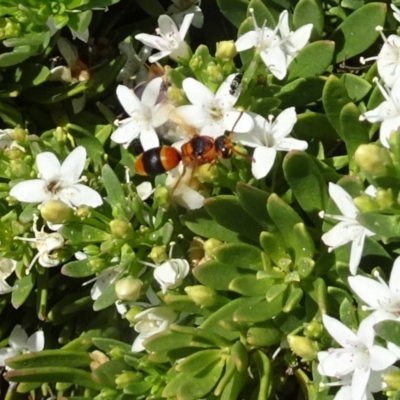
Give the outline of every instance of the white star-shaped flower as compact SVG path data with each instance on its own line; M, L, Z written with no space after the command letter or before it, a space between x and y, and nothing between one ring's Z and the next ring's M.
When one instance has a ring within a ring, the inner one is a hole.
M14 237L17 239L22 241L34 243L36 248L38 252L29 265L26 271L26 274L29 274L31 269L37 260L40 265L46 268L55 266L59 265L61 261L55 255L51 254L53 250L55 250L63 247L64 243L64 238L58 233L48 233L44 232L44 227L39 231L37 228L37 224L38 218L35 213L33 216L33 231L35 238Z
M146 339L155 334L166 330L177 318L177 314L171 309L167 307L154 307L143 311L139 313L135 316L136 323L134 327L135 331L139 333L134 342L131 351L134 352L139 352L145 350L145 349L142 343Z
M135 139L139 137L142 146L145 151L152 148L159 146L159 140L155 129L166 122L173 106L166 103L157 103L162 83L162 78L160 77L152 80L148 83L143 92L141 99L138 98L135 93L126 86L120 85L117 88L117 97L129 117L121 121L117 121L118 128L111 134L111 138L115 143L123 144L126 148Z
M377 61L378 72L387 87L391 88L394 84L400 77L400 37L396 35L390 35L387 39L383 32L382 33L383 27L377 25L376 30L379 31L384 41L384 43L381 50L377 56L367 58L361 57L359 61L363 64L369 61Z
M274 163L275 158L278 151L303 150L307 149L308 145L306 141L304 141L288 137L292 130L297 120L295 108L291 107L281 112L274 120L274 116L270 115L268 120L257 114L252 114L254 118L255 124L254 128L251 132L244 134L233 134L233 140L246 146L255 147L252 165L252 173L256 179L260 179L266 176L272 167Z
M15 271L17 262L15 260L8 258L4 257L0 257L0 294L3 294L8 293L16 289L16 287L11 287L6 281L7 278Z
M189 264L187 260L183 259L170 259L160 265L155 267L154 273L154 277L160 285L163 293L165 293L169 289L173 289L181 285L182 281L188 274L190 270Z
M372 110L366 112L360 116L360 121L366 120L372 123L380 122L382 121L380 128L380 139L381 143L384 147L389 148L389 141L390 136L393 131L398 131L400 126L400 79L397 79L394 84L392 89L387 87L385 88L379 83L377 78L373 78L385 99L379 106Z
M356 272L361 259L365 238L367 236L373 236L375 233L362 226L357 220L357 216L359 212L355 205L353 200L349 194L342 188L338 185L333 183L329 183L329 192L330 196L343 215L333 215L322 212L320 214L321 217L329 217L340 222L322 236L322 240L329 248L329 252L347 243L352 242L349 266L351 274L354 275Z
M367 304L363 309L373 311L372 315L374 316L376 321L380 321L388 319L400 320L399 310L400 312L400 257L397 257L394 263L389 280L389 284L384 281L377 272L375 275L379 281L363 276L357 275L348 278L350 286L352 289L363 302Z
M161 15L158 19L158 23L159 27L157 31L158 36L144 33L138 34L134 37L145 45L160 51L149 57L149 61L153 63L167 56L168 56L178 62L185 64L189 62L192 54L191 49L184 39L194 16L194 14L186 14L179 31L173 19L166 15Z
M95 207L102 205L103 201L101 197L96 191L85 185L78 183L85 180L85 177L80 178L83 171L86 158L86 150L83 146L78 146L67 156L62 165L54 154L50 152L44 152L37 155L36 159L36 163L38 171L38 179L31 180L20 182L11 188L10 195L16 198L18 201L30 203L43 203L52 199L59 199L72 208L84 205Z
M34 352L42 351L44 347L44 336L43 331L39 330L33 334L28 338L28 336L24 330L20 325L16 325L13 329L10 335L9 340L9 346L4 348L0 349L0 366L4 367L5 366L7 370L11 369L5 365L5 361L9 358L14 357L18 355L27 353Z
M351 374L351 396L352 400L361 400L365 398L368 383L370 379L372 371L383 371L394 363L398 359L395 355L387 349L374 344L374 334L373 325L375 321L369 318L361 322L357 333L354 332L338 320L323 314L323 323L325 328L328 332L342 348L338 349L333 348L326 351L322 351L318 353L318 361L319 359L318 371L321 375L338 378L345 377Z
M198 81L192 78L186 78L183 82L182 86L186 96L191 104L176 108L175 113L190 125L200 130L200 134L210 136L214 138L223 135L225 131L244 132L250 131L254 126L254 122L250 115L234 109L233 108L240 94L240 87L232 95L230 85L237 74L230 74L220 86L215 94L210 91L207 87Z
M184 17L188 14L194 14L192 21L192 25L199 29L203 26L204 18L203 13L200 7L201 1L199 0L172 0L172 4L168 7L167 12L176 23L179 27L183 23Z
M312 24L308 24L303 26L294 32L290 31L288 20L288 12L285 10L280 14L277 26L273 29L266 27L266 22L259 28L255 18L254 9L250 8L251 13L255 30L243 34L235 43L237 51L240 52L255 47L259 53L262 60L274 76L278 79L282 80L286 75L288 66L294 57L305 45L308 41L311 34Z

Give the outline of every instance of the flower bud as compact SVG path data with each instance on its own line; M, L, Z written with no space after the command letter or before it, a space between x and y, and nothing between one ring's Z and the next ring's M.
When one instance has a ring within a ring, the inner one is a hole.
M199 166L196 172L197 172L197 176L200 182L202 182L211 183L215 181L218 176L218 169L216 165L214 164L204 164L200 166Z
M104 268L105 270L106 266L105 262L102 258L98 257L94 257L89 260L88 264L93 272L96 273L101 272Z
M324 329L322 324L319 322L315 320L314 320L307 324L307 325L304 330L305 335L309 338L312 339L318 339L321 335Z
M225 61L231 60L236 56L237 52L235 44L233 40L228 40L230 41L225 41L217 42L216 47L216 51L215 56Z
M16 148L7 148L5 149L4 150L4 155L10 160L16 160L20 159L23 154L20 149Z
M130 371L126 371L116 377L115 382L117 386L118 389L123 389L131 384L136 382L140 382L143 378L142 374L136 372Z
M381 189L381 188L377 190L377 193L375 198L376 202L381 209L383 209L390 208L393 204L395 202L393 194L392 189Z
M217 239L213 238L209 238L211 239L206 240L204 244L204 248L206 255L211 256L213 256L216 251L223 243Z
M208 65L206 70L208 77L211 82L218 83L222 82L224 79L224 78L221 67L212 62L211 61Z
M400 371L396 370L388 370L390 371L383 375L382 379L384 383L388 386L388 389L394 390L396 391L400 389Z
M140 295L140 291L143 283L140 279L136 279L130 276L117 280L115 287L115 291L117 296L120 300L130 301L134 301L138 299Z
M125 318L133 325L135 322L136 324L136 315L143 311L143 308L138 306L133 306L125 313Z
M65 143L68 141L68 133L65 129L61 127L57 127L54 132L53 134L55 138L58 142Z
M318 350L316 343L305 337L294 335L288 335L287 338L289 345L291 349L297 356L301 357L303 361L311 361L315 360L317 356Z
M154 200L158 206L166 205L169 200L169 193L168 189L164 186L160 187L157 187L154 194Z
M27 133L24 129L17 127L11 131L11 136L16 142L20 143L24 143L26 139L27 135Z
M375 201L368 196L364 194L360 196L353 199L356 206L361 212L364 212L373 211L377 209Z
M90 367L92 371L99 367L101 365L109 361L109 359L105 354L98 350L94 350L94 351L90 353L90 357L93 361L90 363Z
M182 90L176 87L172 86L167 89L167 94L168 100L172 103L177 106L183 105L186 103L186 99Z
M21 177L25 177L29 173L29 169L30 169L26 163L19 156L18 159L12 159L10 162L10 167L11 175L18 178Z
M125 237L131 230L131 228L129 223L123 220L119 219L114 219L109 223L111 234L116 237L121 238Z
M87 245L82 249L84 253L88 256L98 256L100 253L100 249L95 245Z
M77 217L83 220L91 217L92 212L91 208L85 205L83 205L78 207L75 213Z
M65 203L60 200L48 200L45 204L41 206L40 211L42 218L46 221L55 224L61 224L71 217L72 213L72 209L65 204Z
M166 248L163 244L163 246L154 246L148 256L155 264L160 264L164 262L164 261L168 259L168 256L166 252Z
M363 171L373 176L380 176L386 174L388 171L388 167L392 165L392 161L389 152L386 148L382 148L374 144L363 144L358 147L354 155L356 163L358 164Z
M184 289L190 299L197 305L203 307L211 307L216 303L218 294L215 290L206 286L200 285L193 286L188 286Z

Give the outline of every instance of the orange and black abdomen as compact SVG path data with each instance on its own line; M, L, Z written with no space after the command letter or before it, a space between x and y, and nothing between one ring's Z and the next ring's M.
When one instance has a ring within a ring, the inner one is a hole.
M181 160L181 156L178 150L173 147L165 146L150 149L144 152L137 157L135 161L134 166L135 171L138 175L149 176L155 176L161 174L174 168L178 165Z
M184 165L188 165L196 161L199 165L213 162L216 156L214 142L214 138L207 136L196 136L188 142L182 145L181 150L182 156L182 160Z

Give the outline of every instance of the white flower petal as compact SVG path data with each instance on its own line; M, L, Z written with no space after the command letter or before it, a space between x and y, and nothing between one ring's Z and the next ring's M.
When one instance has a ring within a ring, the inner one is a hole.
M204 197L197 191L183 184L180 184L173 194L174 200L180 205L188 210L198 209L203 207Z
M140 135L140 142L144 150L145 151L160 146L160 144L158 136L154 128L150 127L147 129L143 129Z
M373 371L382 371L395 363L397 359L396 355L389 350L381 346L374 345L369 349L370 355L370 366Z
M280 140L273 146L277 149L275 150L281 151L285 151L298 150L302 151L307 149L309 144L305 141L292 138L285 138Z
M277 141L287 136L291 133L296 122L297 118L296 112L294 107L290 107L282 111L275 119L272 126L272 134L275 140Z
M127 87L123 85L118 85L117 88L116 93L119 101L123 107L126 113L130 116L137 111L142 111L143 107L141 102L134 92Z
M170 55L171 54L171 50L165 50L156 53L150 56L148 60L149 60L150 63L155 63L157 62L161 59Z
M400 295L400 257L397 257L394 263L392 268L389 282L389 286L392 291L399 295Z
M358 214L358 211L351 196L340 186L331 182L329 184L329 192L330 196L337 206L342 214L347 217L355 219Z
M129 123L121 124L112 134L110 139L119 144L129 143L139 136L139 134L142 128L142 123L139 121L130 120Z
M159 30L161 35L164 36L175 36L179 33L176 25L172 18L164 14L162 14L158 19Z
M192 78L187 78L183 80L182 86L186 96L190 102L194 105L199 106L211 106L214 100L214 94L204 85L198 81Z
M252 31L247 32L238 38L235 44L237 52L241 52L242 51L247 50L257 45L257 41L258 35L256 31L252 30Z
M328 332L342 347L347 348L349 343L355 342L359 341L357 335L340 321L325 314L322 316L324 327Z
M387 148L389 148L389 143L388 141L392 132L394 131L398 131L400 127L400 114L399 116L392 118L385 119L382 123L380 129L380 140L383 146Z
M194 13L190 13L190 14L185 15L181 26L179 30L179 36L183 42L183 39L184 41L187 32L190 26L195 15Z
M141 103L150 108L154 107L157 101L160 91L162 83L162 77L157 77L159 78L152 79L146 86L143 92L141 99Z
M158 36L148 34L144 33L140 33L140 34L135 35L135 39L142 42L144 45L153 48L157 49L161 51L168 51L169 55L171 51L167 49L167 47L164 39ZM154 61L149 61L152 62Z
M28 336L25 331L20 325L16 325L10 333L9 342L10 347L14 348L18 348L20 349L25 348L27 344Z
M37 155L36 159L36 163L39 173L40 177L46 180L49 180L56 177L60 174L61 166L59 161L57 157L53 153L49 152L44 152Z
M12 287L9 285L4 280L0 280L0 295L3 294L8 293L16 289L18 287Z
M349 268L352 275L356 275L357 269L361 260L364 245L365 237L365 233L362 233L356 237L352 242L350 255ZM364 231L365 230L361 227L360 226L360 230Z
M362 400L365 395L369 378L371 371L369 368L360 368L355 370L352 379L351 390L352 400Z
M387 287L386 287L379 282L369 278L359 275L355 276L352 276L347 279L351 288L356 294L357 296L361 298L363 302L374 308L379 308L381 303L382 303L382 299L389 299L390 292Z
M86 157L86 149L82 146L78 146L68 155L62 164L60 172L63 177L68 178L64 181L73 182L77 181L80 177L83 171L85 163Z
M44 348L44 339L45 341L44 335L44 331L40 330L31 335L27 341L27 345L26 346L29 351L34 352L42 351Z
M333 377L337 378L353 372L355 368L354 361L354 353L348 352L343 352L338 349L332 349L328 352L319 352L318 355L319 361L318 370L321 375Z
M23 202L40 203L45 201L51 198L51 195L45 190L46 186L46 181L39 179L31 180L20 182L13 186L10 191L10 195L14 197L19 201Z
M67 187L61 190L59 195L61 199L65 199L67 203L69 202L73 205L77 207L82 205L86 205L94 208L99 206L103 204L102 197L93 189L87 186L80 184L76 184Z
M234 110L230 110L224 114L224 126L226 131L232 132L245 133L251 131L254 127L254 121L252 117L248 114L240 111Z
M138 195L141 200L145 200L150 197L154 190L151 183L149 182L143 182L135 187Z
M143 343L145 339L145 338L140 335L138 335L135 339L132 346L131 351L131 352L135 353L140 352L145 350L144 345L143 347Z
M262 146L258 146L255 150L253 154L252 171L253 175L256 179L260 179L264 177L268 174L274 163L276 155L276 151L274 148L270 148Z
M167 103L161 103L152 108L152 114L153 126L156 128L163 124L168 120L171 113L174 109L174 105Z
M16 356L20 354L20 351L17 349L16 349L8 347L0 349L0 367L4 367L5 365L5 361L9 358L15 357Z
M261 58L270 71L277 79L282 80L286 75L287 71L287 67L286 56L282 49L278 46L273 46L275 47L270 47L264 50L260 54Z
M197 128L201 128L203 126L207 123L209 119L202 106L192 105L186 105L177 107L174 113L179 117L188 122L189 125Z
M348 243L353 240L354 236L354 225L350 225L346 222L341 221L327 232L323 234L321 238L325 245L334 249Z

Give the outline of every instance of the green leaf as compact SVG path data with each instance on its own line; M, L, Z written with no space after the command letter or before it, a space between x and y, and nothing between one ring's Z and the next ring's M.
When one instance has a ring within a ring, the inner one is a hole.
M257 24L260 28L265 22L267 27L273 29L276 25L276 21L274 17L270 11L266 6L261 0L250 0L248 7L248 9L253 8L254 12L254 15L257 22ZM253 25L253 29L255 28Z
M320 170L315 163L312 157L303 152L297 151L292 151L286 155L283 164L283 169L285 177L297 200L303 209L310 217L316 226L322 226L321 218L317 215L320 211L325 209L329 196L324 178Z
M128 344L111 338L101 337L94 337L92 340L94 345L102 351L106 353L108 353L114 349L117 349L123 352L125 352L129 354L131 351L131 345Z
M69 12L68 21L68 25L69 27L77 32L81 33L85 31L89 26L92 18L92 13L91 9L86 11L70 13Z
M319 41L306 45L294 58L291 62L288 68L288 73L286 79L289 82L299 78L304 78L318 76L324 73L331 63L333 58L335 45L334 42L325 40L323 41ZM306 1L313 1L311 0L303 0Z
M36 279L35 278L35 274L31 273L18 281L17 288L12 292L11 297L11 302L14 308L19 308L26 300L34 287Z
M184 334L166 331L164 331L151 336L144 341L144 345L146 349L152 352L160 352L173 350L190 346L193 336L191 335Z
M192 374L197 374L205 368L214 363L220 359L222 354L220 349L207 349L205 350L199 351L187 357L176 366L175 368L178 372Z
M336 131L330 123L326 115L324 114L308 111L304 113L297 115L297 121L295 125L293 130L293 134L296 138L306 140L310 142L316 139L327 140L338 140L339 137Z
M247 8L248 6L248 2L244 0L238 0L233 2L230 0L217 0L217 4L222 14L223 14L237 29L246 17Z
M16 127L18 126L23 127L24 125L24 120L20 111L16 104L12 101L0 101L0 116L4 123L11 127Z
M111 360L102 364L95 369L92 373L96 380L100 382L104 386L110 388L115 388L116 385L115 380L116 376L121 374L127 369L127 365L124 361L120 360Z
M305 78L300 78L293 81L289 83L282 87L281 91L276 95L282 102L280 107L283 109L290 106L301 107L318 100L321 98L322 92L326 81L326 77L309 77Z
M250 328L247 332L246 336L246 340L251 346L264 347L268 347L280 343L283 335L279 328L276 325L273 320L269 320L264 322Z
M264 352L260 350L256 350L253 354L253 358L257 366L259 377L259 383L258 392L259 394L257 398L259 400L267 400L270 396L272 388L272 371L271 364L268 357Z
M88 353L84 351L58 350L53 349L51 350L45 350L35 353L24 354L16 357L8 358L6 364L13 369L26 369L46 367L62 367L66 366L71 367L88 367L92 361L93 361Z
M265 252L272 261L277 264L281 258L287 257L286 248L283 236L278 233L262 232L260 239L260 243Z
M340 136L342 135L341 129L340 114L343 107L347 104L351 102L344 85L335 75L331 75L326 82L323 91L322 99L326 115L332 125Z
M374 2L366 4L362 7L351 13L339 26L333 33L329 39L336 43L336 63L353 57L368 49L376 40L379 36L379 32L374 29L378 26L383 26L385 22L387 6L383 3Z
M110 234L104 231L99 229L92 226L74 223L65 225L61 228L60 232L62 236L66 239L72 244L90 243L101 242L109 240Z
M296 30L305 25L309 23L313 24L313 29L311 34L310 41L314 41L318 38L322 36L324 27L324 14L323 10L319 1L313 0L300 0L296 5L294 10L293 17L293 25Z
M233 317L234 321L241 323L252 323L265 321L271 319L281 313L283 309L284 302L285 292L282 292L271 301L262 300L256 304L250 305L245 305L241 307L235 311Z
M261 258L261 252L259 248L246 244L239 244L230 243L222 245L218 248L214 254L215 258L221 263L225 263L231 267L238 268L257 270L262 270L263 266Z
M377 235L388 239L393 238L400 238L400 215L386 215L375 212L367 212L358 214L357 220L365 227L373 232Z
M209 198L204 201L204 207L208 214L219 224L228 229L238 233L242 237L248 238L257 243L260 234L262 230L260 225L254 222L250 217L243 209L238 198L232 195L221 195L215 197Z
M203 209L188 211L186 214L182 216L182 219L187 228L197 235L208 238L214 238L222 241L231 242L241 242L237 233L229 229L225 228L220 225Z
M61 268L61 273L64 275L71 277L78 278L87 277L93 275L94 275L94 273L90 264L90 261L87 257L86 259L77 261L73 261L66 264Z
M400 322L398 321L387 320L378 323L374 325L374 329L379 336L385 340L394 344L398 346L400 346Z
M93 304L93 310L95 311L99 311L108 307L114 304L118 299L118 298L115 292L115 282L114 282L107 287L95 301Z
M255 296L264 295L270 288L273 284L272 280L264 278L260 279L257 278L256 275L246 274L233 279L229 285L229 289L238 293L245 296Z
M16 48L11 52L4 53L0 54L0 67L5 68L3 67L8 67L14 65L20 64L31 56L36 53L37 49L37 47L25 46L27 47L24 52L18 51L20 49Z
M93 374L79 369L67 367L41 367L43 368L23 369L12 371L8 371L5 375L6 379L12 382L62 382L71 383L88 388L96 390L100 390L104 387Z
M50 74L50 70L46 67L40 64L27 63L23 63L16 68L14 78L15 82L19 83L25 88L39 85L47 80L47 79Z
M372 87L370 83L363 78L358 76L351 73L344 73L340 78L346 89L348 94L352 101L357 102L364 98L370 91Z

